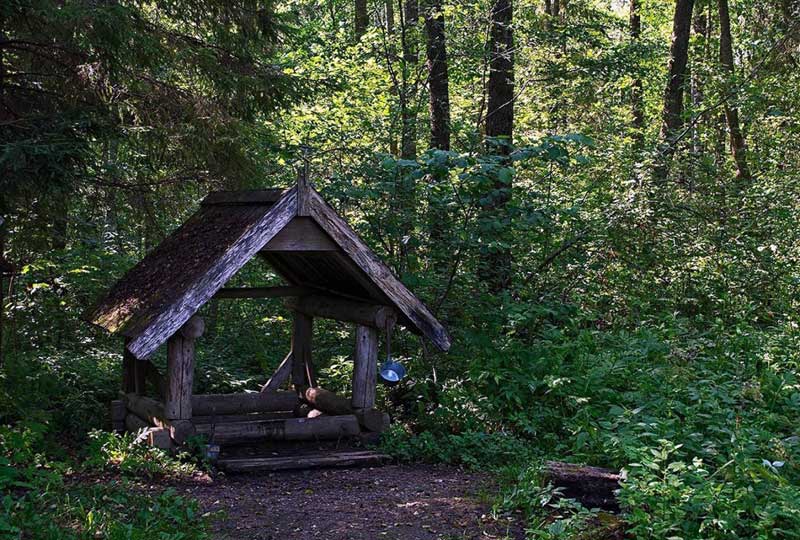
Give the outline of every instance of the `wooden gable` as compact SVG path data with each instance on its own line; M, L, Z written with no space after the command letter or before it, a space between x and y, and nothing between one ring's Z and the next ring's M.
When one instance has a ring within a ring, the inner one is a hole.
M88 314L88 321L129 338L128 349L137 358L145 358L151 354L222 288L224 284L254 256L259 255L284 279L292 286L393 307L397 309L401 324L427 337L441 350L447 351L451 341L443 327L420 300L403 285L336 212L312 189L295 187L285 191L275 190L211 193L201 204L201 209L125 275Z

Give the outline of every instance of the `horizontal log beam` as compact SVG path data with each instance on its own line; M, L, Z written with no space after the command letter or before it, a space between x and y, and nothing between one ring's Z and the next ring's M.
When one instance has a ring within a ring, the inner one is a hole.
M236 288L222 288L212 297L215 299L231 299L254 298L273 298L284 297L301 296L313 294L314 290L310 288L298 286L276 286L272 287Z
M216 425L228 423L234 423L273 420L289 419L295 417L292 411L278 411L276 412L262 412L242 414L212 415L200 416L195 414L190 421L196 426L203 424L212 424Z
M397 322L397 315L394 309L389 306L357 302L329 296L312 295L298 298L290 298L285 301L288 308L312 317L319 317L353 323L382 329Z
M282 420L274 420L213 425L204 424L196 426L199 433L208 435L215 444L235 444L269 440L296 441L321 440L336 440L356 436L360 434L359 422L353 414L343 416L321 416L313 419L305 418L297 418Z
M204 416L238 414L261 412L291 411L299 400L294 392L277 392L196 395L192 396L192 405L193 415Z
M166 429L176 444L181 444L186 441L188 437L194 435L195 431L193 424L189 420L183 419L166 419L164 403L147 397L130 393L123 395L123 401L128 412L128 417L134 415L147 425Z

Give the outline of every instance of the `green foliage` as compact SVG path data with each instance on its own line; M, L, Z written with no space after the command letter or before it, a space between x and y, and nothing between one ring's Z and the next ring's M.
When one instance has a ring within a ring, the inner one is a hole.
M46 427L40 424L26 423L13 428L0 426L0 491L3 495L0 513L0 532L3 537L51 540L72 539L77 540L103 538L108 540L160 538L172 540L198 540L209 538L205 532L205 518L199 515L196 502L177 495L173 489L149 493L125 479L97 476L98 472L115 468L127 474L184 474L190 470L159 451L137 444L131 444L131 438L96 432L92 435L86 459L79 467L75 462L54 460Z

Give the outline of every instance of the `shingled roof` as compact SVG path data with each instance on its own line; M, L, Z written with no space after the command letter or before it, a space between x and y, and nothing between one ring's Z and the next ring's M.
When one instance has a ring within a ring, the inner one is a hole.
M287 190L271 190L212 193L203 201L199 210L117 282L104 298L88 313L87 320L113 333L129 337L128 350L139 359L148 357L210 299L240 268L258 254L289 284L310 287L329 293L394 307L398 312L400 324L427 337L442 351L449 349L450 339L445 329L420 300L405 286L313 188L296 186ZM319 245L301 249L292 249L288 230L294 231L292 237L315 236ZM271 241L288 243L285 250L264 250Z

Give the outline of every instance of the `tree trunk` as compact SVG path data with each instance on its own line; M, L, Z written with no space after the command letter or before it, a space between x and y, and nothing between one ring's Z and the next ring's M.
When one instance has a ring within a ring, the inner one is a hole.
M707 15L699 5L694 11L696 12L693 21L693 30L695 35L701 37L705 45L704 49L707 49L709 24ZM702 105L704 96L703 87L703 82L697 70L692 70L691 77L691 102L694 111L699 111ZM692 152L698 158L703 152L703 146L700 139L699 121L692 128ZM704 58L706 56L704 50Z
M368 23L367 0L355 0L355 16L354 20L356 41L360 40L366 32Z
M512 0L496 0L493 6L490 36L490 71L488 85L488 108L486 120L486 136L497 139L501 142L489 141L489 151L508 155L512 141L513 127L514 77L513 70L513 44L512 21L513 9Z
M415 159L417 154L416 139L416 109L415 105L416 89L416 83L413 79L418 59L417 42L417 22L419 15L418 0L406 0L405 4L401 6L403 16L401 34L401 40L403 59L400 104L402 129L401 136L401 159Z
M486 124L487 152L507 156L510 152L513 139L514 101L513 12L512 0L495 0L491 11L489 77L487 90L488 98ZM511 250L504 247L487 249L482 250L479 272L481 281L488 285L491 292L498 292L508 289L511 283ZM507 223L507 206L511 199L512 181L504 181L497 177L483 207L485 214L484 218L491 224L492 236L503 236L506 226L496 227L496 223Z
M450 119L449 80L445 30L445 23L441 0L427 0L425 8L425 24L427 36L426 47L430 101L430 116L431 132L430 147L442 150L450 150Z
M668 81L665 89L660 136L661 142L660 151L654 172L655 180L662 180L666 179L671 158L675 151L675 146L679 130L683 124L683 100L688 58L688 50L694 0L677 0L673 20L673 28L668 66Z
M644 112L643 97L643 86L641 76L637 73L631 88L632 123L635 131L635 136L637 147L641 148L643 141ZM629 29L631 39L634 45L638 47L641 39L641 29L640 0L630 0Z
M729 140L732 155L737 168L737 179L741 181L749 181L751 177L747 161L745 140L740 128L738 110L735 103L739 93L728 83L727 99L725 103L725 116L729 131ZM718 5L720 24L720 62L729 80L734 74L734 64L728 0L718 0Z

